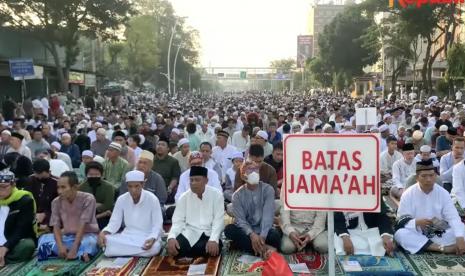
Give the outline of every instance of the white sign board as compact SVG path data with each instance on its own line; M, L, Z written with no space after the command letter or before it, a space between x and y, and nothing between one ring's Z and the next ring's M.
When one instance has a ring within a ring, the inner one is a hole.
M358 212L379 212L381 198L379 146L379 134L353 134L349 135L339 134L292 134L284 137L284 179L283 188L285 189L283 202L286 210L304 210Z
M372 107L368 108L358 108L357 107L355 116L356 124L357 126L374 125L378 124L377 116L377 112L376 108L370 108Z

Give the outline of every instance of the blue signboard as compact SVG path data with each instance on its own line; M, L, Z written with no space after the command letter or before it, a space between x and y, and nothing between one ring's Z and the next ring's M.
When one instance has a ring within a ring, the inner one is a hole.
M35 75L34 70L33 60L31 59L12 59L10 60L9 61L10 69L10 73L12 78L20 78L33 76Z

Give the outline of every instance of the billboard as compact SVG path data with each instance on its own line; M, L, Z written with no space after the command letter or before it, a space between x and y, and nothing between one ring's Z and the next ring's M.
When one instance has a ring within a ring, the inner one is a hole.
M297 67L300 68L304 67L306 59L312 58L313 48L313 36L311 35L299 35L297 38Z

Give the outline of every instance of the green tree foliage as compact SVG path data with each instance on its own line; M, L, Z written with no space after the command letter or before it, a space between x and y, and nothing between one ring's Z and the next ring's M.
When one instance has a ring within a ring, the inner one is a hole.
M330 87L333 82L333 76L329 67L321 58L314 58L308 62L306 66L306 70L310 72L310 76L319 83L321 87Z
M348 8L325 27L324 31L319 38L319 45L321 58L330 70L332 74L343 75L347 78L346 82L350 83L354 76L362 74L365 66L374 64L380 57L379 51L381 47L377 36L373 35L369 30L375 26L373 18L364 13L360 5L355 5Z
M53 57L57 70L59 82L59 87L63 90L67 88L67 74L71 65L75 63L76 59L80 52L79 46L79 38L82 36L93 38L98 37L104 40L115 37L115 32L121 28L122 24L126 23L132 11L132 5L130 0L16 0L12 1L2 1L0 8L0 24L14 29L14 30L26 32L38 40L43 44ZM58 53L58 46L64 47L66 54L65 61L60 60Z
M450 79L464 79L465 77L465 44L456 43L449 49L447 58L448 64L448 69L447 73Z

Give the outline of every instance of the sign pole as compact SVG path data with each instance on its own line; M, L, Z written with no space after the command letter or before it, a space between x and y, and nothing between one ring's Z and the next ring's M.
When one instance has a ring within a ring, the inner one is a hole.
M22 76L22 82L21 97L21 102L24 103L26 92L26 85L25 78L26 77Z
M328 273L329 276L334 276L335 274L335 258L334 237L334 212L332 211L328 211L328 254L329 258Z

